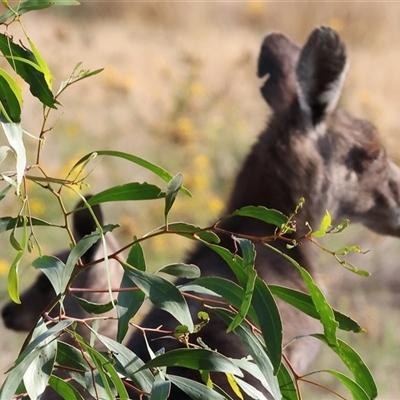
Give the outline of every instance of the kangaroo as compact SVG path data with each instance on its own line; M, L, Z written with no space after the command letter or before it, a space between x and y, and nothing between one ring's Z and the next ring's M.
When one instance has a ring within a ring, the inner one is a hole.
M346 219L360 223L380 234L400 236L400 170L388 157L375 128L368 122L353 117L337 106L347 71L347 58L345 46L335 31L327 27L319 27L312 32L302 49L283 34L276 33L268 35L263 42L258 61L258 77L267 77L260 91L273 112L266 129L261 133L239 173L226 209L226 214L247 205L262 206L276 209L290 216L302 196L306 201L296 217L298 236L308 231L307 223L317 228L327 208L336 222ZM277 284L305 291L305 286L297 270L284 259L264 246L256 244L256 267L259 277L269 284ZM226 326L216 318L199 333L205 344L229 357L239 358L248 354L234 335L225 333ZM320 331L320 324L286 304L278 302L282 318L285 344L297 336ZM222 259L206 246L199 244L185 261L199 266L203 276L219 276L234 280L232 272ZM319 350L315 340L308 338L292 342L285 351L295 370L302 374ZM228 231L261 236L272 234L274 229L256 220L237 217L226 220L221 226ZM280 250L287 253L312 274L319 284L316 268L309 242L288 251L283 243L273 242ZM162 324L163 329L173 330L177 323L170 315L158 309L152 309L140 324L144 327L154 328ZM136 331L127 345L143 360L150 359L141 333ZM175 341L164 339L152 340L163 335L148 331L147 336L154 351L164 346L167 350L180 346ZM235 397L229 387L224 374L214 374L213 382ZM180 369L172 372L200 381L198 371ZM170 398L176 400L188 399L185 394L172 386ZM246 377L246 380L267 396L267 392L259 382ZM232 239L222 235L222 245L234 250ZM194 316L201 308L199 303L189 302ZM177 284L186 283L182 278Z
M6 327L16 331L30 331L45 308L55 297L54 289L46 276L41 273L33 284L20 295L21 304L10 302L5 305L2 310L2 317ZM104 263L100 263L88 269L79 275L72 286L82 288L104 288L109 287ZM74 236L77 241L96 230L96 225L88 209L83 209L73 213L73 226ZM64 303L66 315L76 318L86 318L92 316L84 311L72 296L66 296ZM81 258L84 264L100 259L104 256L102 244L97 241ZM119 287L123 274L123 270L115 260L109 260L111 287ZM106 303L110 301L109 293L77 293L78 296L95 303ZM103 322L100 326L99 333L109 337L115 337L117 332L117 324L111 321ZM113 253L119 249L118 245L112 235L106 234L106 242L108 254ZM40 399L52 400L61 399L59 395L48 387ZM103 216L100 206L96 205L92 207L98 221L103 225ZM64 250L54 255L66 264L70 250ZM79 324L77 330L85 339L89 340L90 332ZM57 314L58 310L56 308L51 314L54 318ZM104 315L116 316L115 312L111 311ZM65 337L66 341L71 343L70 337ZM76 208L80 207L84 204L80 202Z

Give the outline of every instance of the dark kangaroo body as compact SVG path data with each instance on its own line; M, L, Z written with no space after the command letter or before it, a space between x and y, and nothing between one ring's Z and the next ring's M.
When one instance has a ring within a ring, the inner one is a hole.
M348 218L353 222L359 222L381 234L400 236L400 169L388 158L375 129L370 123L353 117L337 106L346 72L346 53L344 45L332 29L322 27L313 31L303 50L282 34L272 34L265 38L259 58L258 77L269 75L261 90L263 96L274 112L272 117L248 156L237 178L226 212L229 213L246 205L260 205L279 210L287 215L292 213L302 196L307 200L296 218L298 236L308 231L307 222L316 229L328 208L335 222ZM257 254L256 267L259 276L269 284L278 284L305 291L305 287L296 269L280 256L261 245L256 245ZM246 356L247 352L233 334L225 334L226 326L216 318L198 334L209 347L234 358ZM283 303L278 302L282 318L285 344L296 336L320 331L320 324ZM230 269L219 256L203 245L199 245L186 261L201 267L202 276L218 276L234 279ZM314 339L300 339L289 345L285 351L295 369L301 374L319 350ZM263 236L274 232L258 221L238 217L224 222L223 226L227 231ZM275 241L277 247L291 256L318 279L309 243L287 251L284 244ZM154 308L141 322L141 326L153 328L162 324L164 329L173 329L178 324L171 316ZM128 345L144 361L149 358L141 333L136 331ZM179 346L175 341L165 339L152 341L153 351L163 347L169 349ZM223 374L215 374L212 381L228 392L232 393ZM170 371L201 381L198 372L187 369ZM189 397L172 387L171 399L181 400ZM267 396L267 391L260 383L247 377L246 380ZM222 237L222 245L234 250L231 238ZM198 303L190 302L194 316L201 308ZM151 340L161 335L149 332L147 336Z

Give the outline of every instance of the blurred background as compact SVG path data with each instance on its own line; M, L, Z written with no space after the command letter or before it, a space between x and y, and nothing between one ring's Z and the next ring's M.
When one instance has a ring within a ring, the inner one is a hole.
M174 173L183 172L185 186L192 192L193 198L180 196L172 211L171 220L183 220L200 225L212 222L223 212L224 204L241 163L268 119L269 111L259 92L260 80L255 76L259 47L265 35L273 31L281 31L300 44L304 43L312 29L323 24L335 28L346 43L350 60L350 69L340 104L354 115L368 119L377 126L392 158L400 162L399 138L400 76L400 4L383 2L255 2L247 1L227 3L207 2L113 2L83 1L80 7L55 8L23 15L22 20L25 28L53 72L55 89L68 78L78 61L86 69L106 68L102 73L70 87L60 98L62 105L51 116L52 131L48 132L42 155L42 165L50 176L65 177L74 162L90 151L109 149L124 151L147 159ZM368 331L364 334L341 334L363 357L377 381L381 399L398 399L400 391L398 356L400 344L399 318L400 283L398 267L400 240L375 235L363 228L351 226L344 235L328 239L328 245L335 248L344 244L356 244L369 253L349 258L358 266L373 273L369 279L356 276L345 270L327 255L317 253L320 275L324 278L330 302L354 318ZM163 201L104 205L107 222L121 224L117 234L122 245L129 243L134 235L140 236L163 224ZM93 193L115 185L136 181L147 181L163 186L162 182L145 171L126 162L103 158L88 178L89 188L83 188L83 193ZM159 237L145 245L149 269L156 269L170 262L182 261L191 243L169 237ZM29 190L32 213L37 217L62 223L60 211L55 200L31 184ZM0 322L0 350L0 373L4 372L16 357L25 335L7 331ZM42 109L25 88L23 128L37 137L42 123ZM8 300L6 285L7 272L15 254L11 253L7 234L2 234L0 242L0 307ZM36 229L45 253L52 253L69 243L65 233L56 231L47 232ZM28 264L39 255L35 251L25 256L20 269L22 290L35 279L35 270ZM330 350L326 348L312 367L340 368L340 364ZM308 384L302 384L305 399L332 399L337 397ZM1 216L16 215L20 207L11 196L1 203ZM37 145L35 139L25 138L29 162L34 163ZM347 391L322 373L317 379L348 397ZM64 190L64 199L71 210L78 198ZM15 38L22 37L19 27L14 23L8 30ZM0 66L8 69L6 62L0 59Z

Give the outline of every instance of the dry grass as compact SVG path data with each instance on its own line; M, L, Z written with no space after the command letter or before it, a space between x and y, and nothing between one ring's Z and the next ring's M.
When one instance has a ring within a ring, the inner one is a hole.
M265 34L276 30L284 32L301 44L316 25L329 24L338 30L347 44L351 65L342 102L348 110L375 123L381 132L392 156L400 160L397 146L400 75L398 71L400 27L400 5L395 3L336 3L314 2L279 3L244 2L236 3L151 3L86 1L81 7L52 9L27 15L22 21L54 73L56 87L68 76L77 62L82 61L85 68L105 67L104 73L69 89L62 98L63 107L54 115L55 128L48 136L43 162L53 175L63 173L72 162L88 151L108 148L129 152L154 161L174 173L181 171L195 198L178 200L173 216L200 224L219 215L233 179L242 159L267 119L268 110L258 91L259 83L255 75L259 46ZM352 229L349 237L372 251L355 262L376 273L370 279L354 278L322 257L323 271L332 301L357 319L368 329L368 334L346 337L368 362L378 382L381 399L396 399L400 390L396 351L400 343L395 292L399 283L395 278L398 258L398 241L374 236L362 229ZM119 207L105 207L109 222L120 222L122 226L120 237L122 243L161 224L162 206L152 202L146 206L123 204ZM89 179L93 191L130 181L154 179L149 175L129 165L104 159ZM160 239L148 247L151 267L157 267L166 259L177 260L188 246L187 242L171 242ZM20 337L12 335L0 326L0 331L11 339L1 343L0 371L5 370L16 356ZM41 119L41 108L29 98L24 105L24 128L37 134ZM31 196L38 216L55 219L54 200L44 204L33 188ZM0 244L0 270L10 262L7 237ZM49 252L60 247L56 244L58 239L43 236L44 249ZM326 392L308 392L306 399L331 398ZM32 270L26 267L22 273L22 286L32 280ZM2 215L16 212L12 203L2 203ZM330 356L328 350L319 357L323 366L330 365ZM6 302L5 280L0 277L0 294ZM35 143L28 139L30 148L34 149Z

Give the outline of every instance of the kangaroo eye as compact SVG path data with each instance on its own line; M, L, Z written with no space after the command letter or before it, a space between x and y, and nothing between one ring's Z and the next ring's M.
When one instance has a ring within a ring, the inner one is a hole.
M370 165L374 163L380 156L381 152L380 150L377 150L373 152L366 152L363 158L363 162L368 165Z

